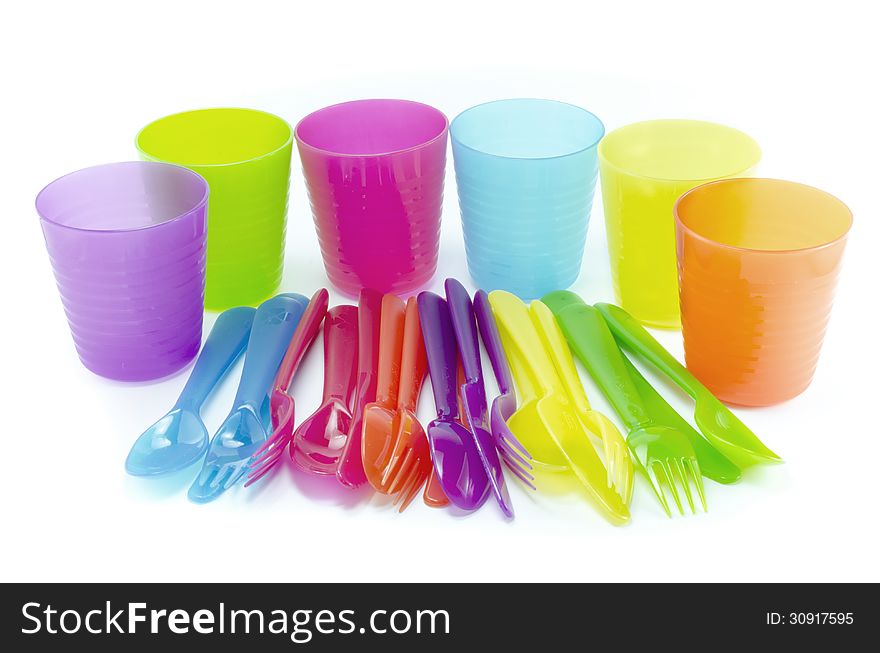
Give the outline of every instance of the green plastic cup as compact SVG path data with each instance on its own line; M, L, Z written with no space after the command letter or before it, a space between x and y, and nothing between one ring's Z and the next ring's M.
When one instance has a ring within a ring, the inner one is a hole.
M207 309L220 310L239 305L255 305L276 292L282 276L292 145L292 129L287 122L275 115L257 110L234 108L214 108L173 114L150 123L137 134L136 145L142 159L182 165L202 175L209 183L208 238L205 305Z

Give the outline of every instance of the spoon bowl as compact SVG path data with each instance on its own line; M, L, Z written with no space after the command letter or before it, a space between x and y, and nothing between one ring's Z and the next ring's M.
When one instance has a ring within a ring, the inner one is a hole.
M198 461L204 454L208 446L209 434L200 417L192 411L184 408L175 408L157 421L138 437L127 457L125 465L127 473L138 476L154 476L178 471Z
M436 419L428 425L426 433L430 444L431 456L438 478L445 494L452 503L463 510L473 510L483 504L488 497L490 489L488 477L484 468L472 433L460 423L450 420Z
M290 448L291 459L303 470L320 475L334 475L351 427L352 416L347 406L337 399L330 399L298 426L293 436L296 446Z

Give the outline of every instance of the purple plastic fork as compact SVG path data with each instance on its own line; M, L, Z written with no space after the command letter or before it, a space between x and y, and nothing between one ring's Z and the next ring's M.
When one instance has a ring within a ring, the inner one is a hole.
M445 494L454 505L464 510L473 510L479 507L487 500L490 490L490 482L483 464L474 434L458 421L458 348L448 305L442 297L430 292L421 292L418 297L419 316L425 345L437 416L426 428L436 475Z
M468 423L474 436L483 466L488 476L492 490L504 515L510 518L514 516L512 504L505 481L495 439L490 433L489 416L481 365L478 333L475 321L474 308L468 292L458 280L449 278L445 283L445 290L466 383L461 384L461 395Z
M479 290L475 293L473 304L479 330L482 340L490 359L500 393L492 403L490 417L491 429L503 462L524 484L534 490L532 466L528 461L532 458L526 448L521 444L508 427L507 422L516 410L517 406L512 377L487 294L484 290Z

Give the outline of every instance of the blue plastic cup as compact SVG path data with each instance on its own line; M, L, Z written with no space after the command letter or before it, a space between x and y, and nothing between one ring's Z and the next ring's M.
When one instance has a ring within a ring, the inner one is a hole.
M604 134L604 125L594 114L572 104L540 99L508 99L481 104L464 111L452 122L450 130L469 273L478 286L486 290L503 289L525 298L537 298L550 291L567 288L577 279L581 267L598 168L596 147Z

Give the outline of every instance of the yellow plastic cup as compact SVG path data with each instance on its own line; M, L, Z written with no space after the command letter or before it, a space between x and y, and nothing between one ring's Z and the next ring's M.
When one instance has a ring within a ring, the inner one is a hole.
M258 110L233 108L213 108L173 114L147 125L137 136L136 144L142 159L177 164L199 173L209 183L208 230L205 307L213 311L240 305L255 305L275 293L281 281L292 147L292 130L289 124L278 116Z
M607 134L598 147L601 184L611 271L617 303L644 324L662 328L680 328L679 302L673 206L682 194L699 185L722 178L749 176L758 164L761 154L758 144L749 136L733 128L709 122L689 120L653 120L628 125Z

